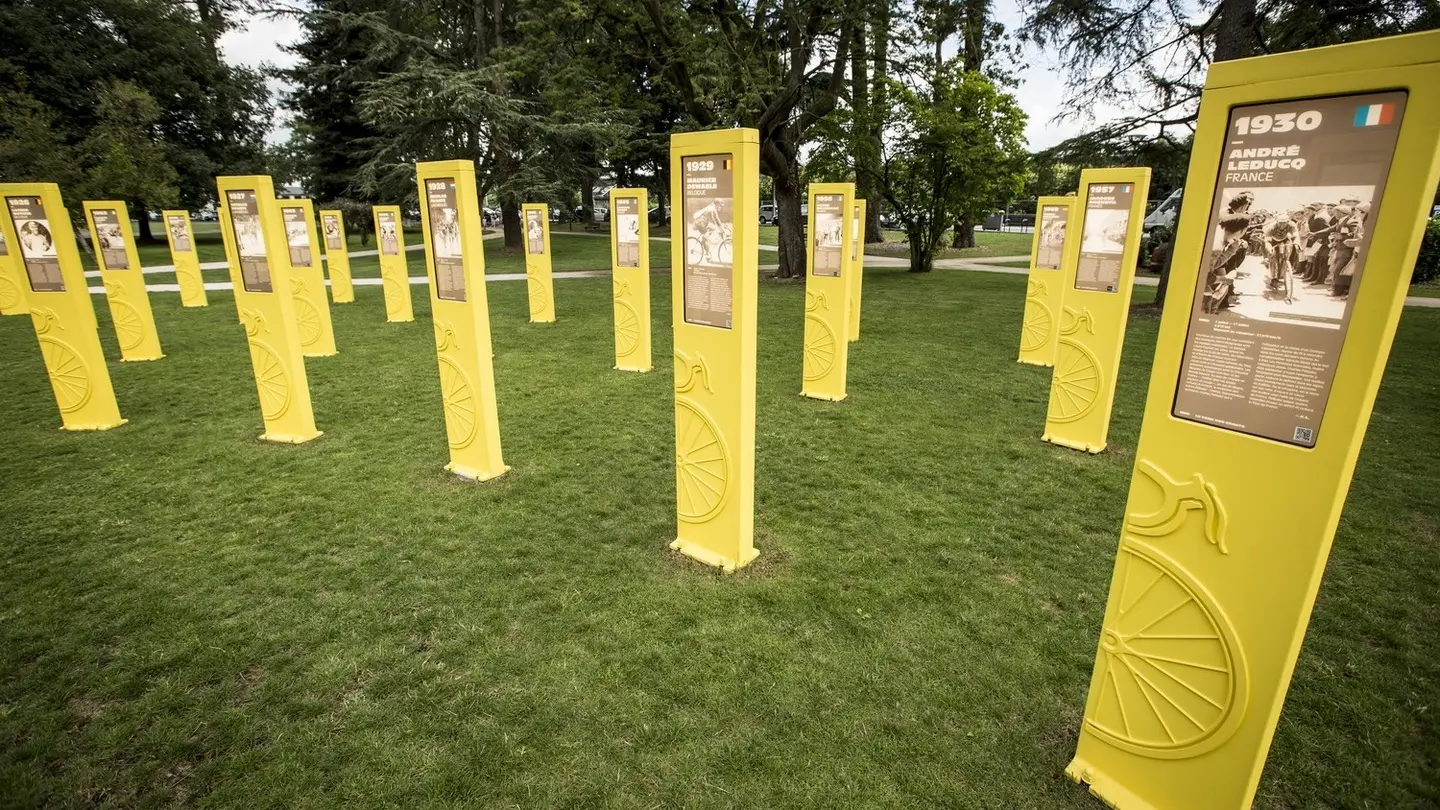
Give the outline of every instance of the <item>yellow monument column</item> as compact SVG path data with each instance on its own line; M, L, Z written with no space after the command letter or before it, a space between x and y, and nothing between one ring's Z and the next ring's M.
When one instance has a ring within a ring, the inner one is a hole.
M123 362L145 361L163 358L143 275L134 242L126 203L116 201L86 202L82 204L99 266Z
M332 356L338 353L335 343L323 271L320 266L320 255L316 234L313 205L309 199L288 199L278 201L286 232L291 288L294 299L294 311L302 353L308 357Z
M648 210L648 192L644 189L612 189L610 197L610 211L612 243L612 275L616 369L641 372L652 371L652 353L650 299L650 276Z
M349 303L354 301L354 292L348 254L348 246L342 211L336 210L320 210L320 217L324 243L327 269L330 284L331 298L334 303Z
M378 254L387 318L387 322L412 322L414 318L400 207L393 206L374 206L373 211Z
M182 210L164 210L162 215L170 251L183 307L204 307L208 304L189 212Z
M1240 810L1251 805L1296 661L1385 366L1440 171L1440 31L1214 64L1203 92L1170 279L1113 577L1076 755L1065 772L1118 810ZM1347 774L1331 769L1310 778L1344 780Z
M670 548L729 572L750 563L759 553L753 546L757 288L758 277L759 139L757 130L738 128L672 135L671 142L671 198L679 203L672 239L672 293L675 370L677 538Z
M522 208L525 237L525 252L530 322L535 323L554 323L555 317L549 224L549 210L547 204L525 204Z
M809 231L807 243L808 274L806 284L801 395L811 398L839 401L846 397L850 319L849 293L851 289L853 230L853 183L811 183L809 189Z
M45 184L0 184L4 212L0 217L0 233L19 257L25 277L25 295L47 372L65 430L105 430L124 424L118 408L98 334L97 323L72 228L57 185Z
M299 444L322 435L315 427L306 373L294 311L295 303L291 285L287 227L273 194L272 178L265 176L217 177L217 187L225 204L220 226L228 231L238 259L231 272L240 277L235 289L237 307L247 338L265 431L260 438L271 442Z
M18 248L12 246L0 230L0 315L21 315L28 314L25 290L26 280Z
M445 468L462 478L478 481L494 479L510 468L503 463L497 411L482 241L483 233L472 160L452 160L419 163L417 170L436 345L441 393L451 459Z
M863 283L864 261L864 232L867 213L867 201L863 199L855 199L852 206L853 214L851 232L850 254L852 271L849 275L848 330L848 342L857 342L860 336L861 298Z
M1074 449L1095 453L1105 450L1139 250L1150 176L1149 168L1082 170L1077 206L1078 234L1067 242L1064 265L1066 272L1050 396L1043 440Z
M1070 225L1076 206L1076 197L1047 196L1038 199L1018 362L1048 367L1053 365L1059 334L1059 324L1065 289L1066 272L1062 270L1069 238L1075 231Z

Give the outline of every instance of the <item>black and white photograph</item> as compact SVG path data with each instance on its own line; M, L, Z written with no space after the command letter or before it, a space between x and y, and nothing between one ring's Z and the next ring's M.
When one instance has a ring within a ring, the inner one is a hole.
M167 219L172 249L181 252L189 252L191 249L189 233L184 218L177 216L171 216Z
M40 260L49 259L55 259L57 255L53 237L48 220L40 219L16 220L16 229L19 236L21 253L24 258Z
M340 225L338 217L331 215L326 215L322 217L327 249L332 250L339 250L342 246L342 242L340 232Z
M1091 209L1086 212L1082 238L1081 252L1086 253L1109 253L1118 254L1123 252L1129 219L1129 209ZM1060 237L1063 243L1063 226Z
M455 208L431 208L431 227L432 237L435 241L434 254L436 258L461 258L461 242L457 212Z
M378 213L380 249L383 255L399 255L399 240L396 221L392 213L386 212Z
M527 252L531 255L540 255L544 253L544 228L541 210L525 210Z
M692 266L703 267L731 267L733 263L733 200L728 197L717 197L704 200L694 210L687 210L689 218L685 225L687 263Z
M1362 243L1374 194L1374 186L1303 186L1238 189L1226 195L1213 237L1205 291L1204 312L1251 320L1284 322L1336 330L1342 324L1354 278L1363 265Z

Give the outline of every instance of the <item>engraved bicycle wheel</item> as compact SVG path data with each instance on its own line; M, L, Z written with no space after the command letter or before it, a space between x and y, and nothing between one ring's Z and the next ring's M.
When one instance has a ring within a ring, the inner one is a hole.
M1049 309L1042 303L1038 301L1028 301L1022 326L1022 335L1021 350L1027 352L1043 348L1050 337L1053 326L1053 321Z
M1114 613L1102 631L1098 693L1085 719L1086 727L1107 742L1134 753L1161 758L1181 758L1199 755L1224 743L1244 716L1247 675L1242 653L1230 624L1208 596L1179 566L1152 548L1128 540L1120 548L1115 586L1120 590Z
M696 407L683 400L676 399L676 437L677 511L681 518L694 522L703 522L717 515L725 502L728 486L728 458L725 445L712 421Z
M1101 377L1098 363L1092 354L1082 346L1072 341L1062 339L1059 343L1055 363L1047 419L1058 422L1073 421L1082 417L1093 408L1099 396Z
M46 369L59 409L63 414L78 410L87 403L91 395L91 385L86 366L78 354L65 344L52 338L40 337L39 342Z
M392 319L400 317L403 313L404 294L406 290L397 279L387 277L382 279L382 284L385 295L387 318Z
M122 301L111 301L111 311L118 342L121 349L126 350L133 349L141 343L145 332L143 320L137 310L129 304Z
M635 351L638 346L640 337L640 321L637 313L629 303L616 300L615 305L615 315L616 319L615 330L616 348L617 356L626 356Z
M545 285L538 279L532 276L527 279L529 310L532 317L538 317L543 314L548 303L548 297Z
M249 346L263 418L268 421L278 418L286 412L290 403L290 388L288 376L283 361L268 345L258 342L251 342Z
M473 441L477 428L477 410L473 390L459 365L448 357L439 356L439 372L448 443L451 448L459 449L469 445Z
M293 298L296 321L301 345L307 347L315 343L320 339L323 330L319 312L316 306L303 297Z
M6 277L0 275L0 309L7 310L18 308L20 303L21 289L12 281Z
M815 316L806 316L805 337L803 360L803 378L808 381L824 377L833 367L836 351L836 341L834 333L826 322Z

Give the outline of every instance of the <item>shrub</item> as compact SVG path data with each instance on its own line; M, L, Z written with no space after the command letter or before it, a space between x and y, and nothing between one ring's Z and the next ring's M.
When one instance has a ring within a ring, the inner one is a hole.
M1433 218L1428 221L1422 243L1412 275L1412 283L1421 283L1434 281L1440 278L1440 218Z

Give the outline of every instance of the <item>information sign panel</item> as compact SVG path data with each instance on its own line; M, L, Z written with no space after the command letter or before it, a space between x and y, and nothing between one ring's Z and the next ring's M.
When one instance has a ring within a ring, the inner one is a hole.
M610 198L612 249L613 304L615 331L615 369L648 373L652 368L652 349L650 291L649 224L647 220L648 194L645 189L612 189Z
M0 315L21 315L28 314L25 292L26 284L18 247L12 250L11 243L6 241L2 232L0 232Z
M855 199L853 203L853 211L851 241L851 261L853 270L849 278L849 317L848 342L857 342L860 336L861 300L863 288L864 264L865 226L867 214L867 202L863 199Z
M1299 652L1404 301L1440 168L1440 32L1424 33L1214 64L1206 79L1175 243L1168 301L1162 318L1120 541L1075 758L1065 772L1118 810L1239 810L1250 808ZM1343 783L1347 774L1320 770L1313 778Z
M749 563L759 554L754 547L754 491L756 300L758 278L759 136L756 130L739 128L672 135L670 153L671 199L680 201L677 238L672 239L672 302L675 368L677 538L670 547L704 563L732 571Z
M446 470L468 480L485 481L501 475L510 468L503 463L496 400L482 239L483 232L472 160L419 162L417 172L426 255L442 404L450 455Z
M375 230L387 318L387 322L410 322L414 320L412 299L408 273L400 206L373 206Z
M1082 170L1077 206L1078 233L1066 242L1063 265L1066 277L1060 314L1051 389L1043 440L1093 454L1105 450L1140 243L1150 177L1149 168Z
M1075 231L1070 226L1076 206L1076 197L1041 197L1037 202L1037 226L1033 237L1030 269L1020 343L1019 362L1048 367L1053 365L1060 332L1059 323L1065 288L1065 274L1062 269L1067 241Z
M162 214L167 238L183 307L203 307L208 305L208 297L205 290L191 220L188 212L184 210L164 210Z
M838 402L846 398L850 309L849 299L853 259L854 185L849 183L812 183L809 188L808 261L803 337L801 396Z
M62 420L63 430L106 430L126 423L119 411L99 337L97 323L74 235L58 186L50 183L0 184L0 235L22 265L25 299L39 343L40 352Z
M530 323L553 323L556 319L554 300L549 223L550 219L548 204L527 204L521 207L525 231L525 257Z
M85 201L82 205L90 232L123 362L153 361L163 357L141 266L135 246L127 207L124 202L114 201L95 202Z
M331 303L350 303L354 301L354 291L348 252L348 244L343 215L340 210L320 210L321 227L325 249L326 269L329 280Z
M302 353L307 357L333 356L337 353L323 270L320 266L320 256L312 201L304 199L289 199L279 201L285 233L292 294L294 298L294 310Z

